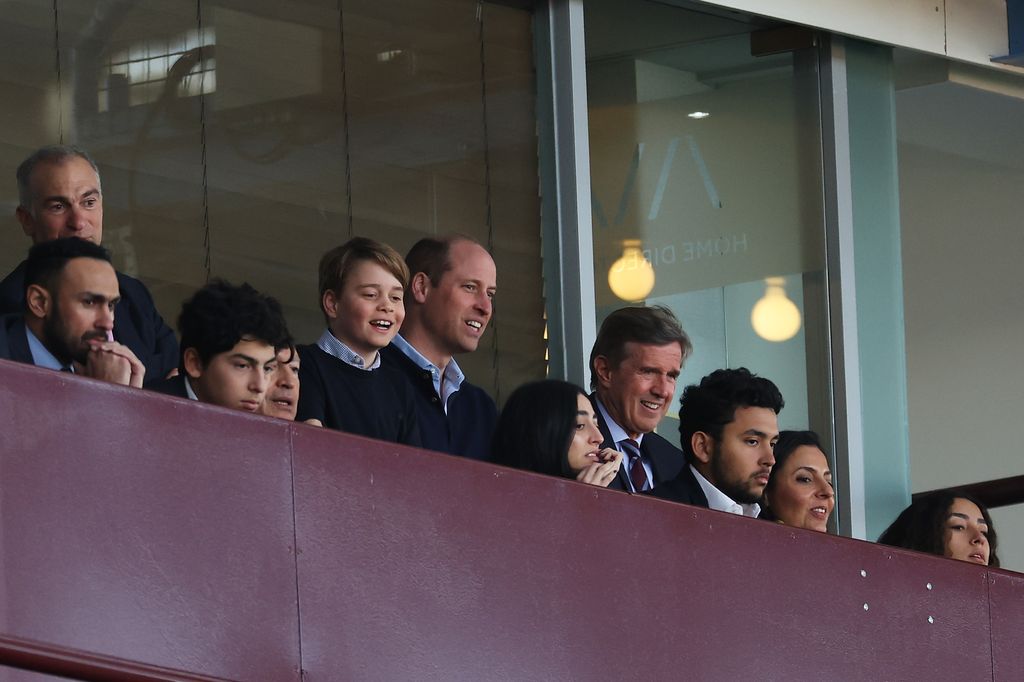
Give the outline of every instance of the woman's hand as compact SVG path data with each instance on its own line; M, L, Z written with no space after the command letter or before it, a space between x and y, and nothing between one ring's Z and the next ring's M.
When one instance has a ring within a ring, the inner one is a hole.
M623 457L622 453L610 448L605 448L598 452L599 460L591 464L579 472L576 478L580 482L603 487L607 487L617 475Z

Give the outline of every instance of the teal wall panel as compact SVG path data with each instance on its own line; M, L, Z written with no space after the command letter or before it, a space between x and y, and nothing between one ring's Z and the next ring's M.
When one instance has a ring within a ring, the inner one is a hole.
M851 40L847 42L847 81L858 334L863 423L865 502L868 539L876 538L910 501L910 484L905 351L896 128L892 54L891 48Z

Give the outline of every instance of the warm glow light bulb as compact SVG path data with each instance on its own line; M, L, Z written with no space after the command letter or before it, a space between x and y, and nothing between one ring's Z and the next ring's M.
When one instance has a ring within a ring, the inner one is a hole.
M625 240L623 255L609 268L608 279L609 287L616 296L624 301L633 302L640 301L647 297L654 288L655 280L655 273L652 265L644 256L640 248L641 242L637 240Z
M794 337L800 329L801 323L801 314L795 303L787 297L784 287L784 277L770 277L765 280L766 286L765 294L753 307L751 315L751 323L756 333L765 340L776 342L786 341Z

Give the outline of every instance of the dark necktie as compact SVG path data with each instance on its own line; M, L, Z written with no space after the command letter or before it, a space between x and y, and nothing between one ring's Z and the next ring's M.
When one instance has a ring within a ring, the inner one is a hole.
M642 459L639 448L639 444L631 439L628 439L622 442L624 453L629 458L629 477L636 492L642 492L648 485L648 479L646 471L643 465Z

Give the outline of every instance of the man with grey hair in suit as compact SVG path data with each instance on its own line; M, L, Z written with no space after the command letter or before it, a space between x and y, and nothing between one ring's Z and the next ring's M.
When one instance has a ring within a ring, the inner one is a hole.
M604 439L601 447L611 447L624 453L624 465L608 487L638 493L650 490L662 482L675 478L684 464L684 453L653 431L668 411L684 361L692 353L692 344L674 314L666 306L649 307L627 307L614 311L602 323L590 357L592 399Z
M76 237L99 245L102 241L103 221L103 197L98 167L86 151L72 145L54 145L38 149L21 163L16 172L19 194L16 216L25 234L36 244L68 237ZM120 293L112 334L116 340L129 348L145 366L147 383L174 373L178 358L177 339L157 311L150 293L140 281L117 271L116 275ZM25 304L25 264L24 260L0 284L0 314L21 313Z

